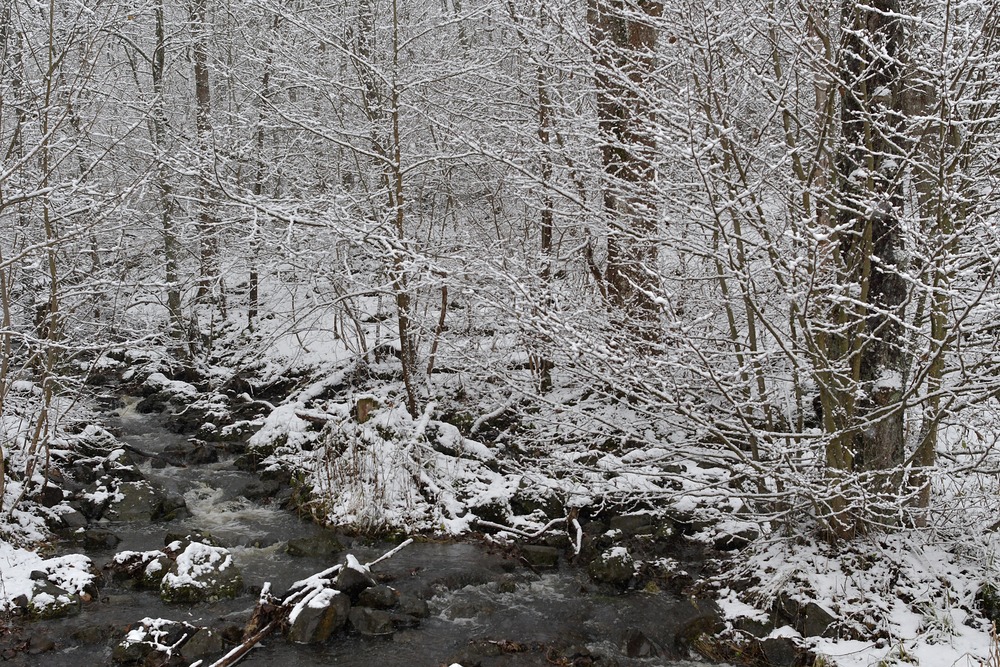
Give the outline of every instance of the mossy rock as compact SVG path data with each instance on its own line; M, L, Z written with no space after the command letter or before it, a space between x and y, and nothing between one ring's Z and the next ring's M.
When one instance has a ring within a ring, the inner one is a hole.
M143 552L125 552L116 555L107 568L111 570L116 579L131 581L137 587L143 589L158 589L163 578L169 570L172 564L171 559L164 552L157 550Z
M215 547L199 542L192 542L185 547L164 577L160 586L161 599L169 603L192 603L236 597L242 591L243 585L242 575L236 566L229 551L220 547Z
M615 547L605 551L591 562L588 567L588 573L594 581L623 587L629 583L635 574L635 564L632 557L624 547Z
M81 601L80 597L46 581L39 586L37 583L27 607L28 616L37 620L43 620L61 618L79 613Z
M113 648L111 659L116 663L154 665L180 664L163 651L164 647L179 645L197 633L199 629L187 623L163 619L146 618L131 628L123 640Z
M117 498L113 500L105 513L106 517L114 521L130 522L139 521L151 521L157 519L161 515L164 501L164 492L145 481L133 481L120 484L117 488Z

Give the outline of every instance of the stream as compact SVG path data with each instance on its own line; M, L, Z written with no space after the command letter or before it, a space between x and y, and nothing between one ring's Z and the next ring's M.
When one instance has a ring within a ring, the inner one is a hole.
M677 596L636 592L612 595L591 584L584 570L562 564L560 569L537 573L476 543L417 541L372 570L396 589L417 595L428 601L431 615L414 628L397 631L391 638L369 638L341 633L324 645L292 645L276 634L265 641L238 664L243 665L349 665L358 667L433 666L464 660L466 667L476 664L521 666L555 664L660 665L677 667L696 664L659 657L634 645L638 636L676 656L674 634L691 616L693 602ZM217 463L156 469L147 460L140 468L148 478L185 497L191 517L167 523L123 523L107 525L122 541L116 548L86 551L100 569L119 551L162 549L165 535L197 531L214 537L230 550L246 581L246 592L236 599L192 605L165 604L154 591L129 590L106 579L98 600L84 606L78 616L28 623L27 632L47 634L55 643L55 650L38 655L19 654L10 663L51 667L112 664L111 651L129 625L146 617L165 618L218 627L222 622L241 627L256 603L258 590L268 581L279 594L298 580L325 569L344 557L294 557L285 552L288 540L331 536L326 530L279 507L246 500L240 492L257 477L236 469L229 458ZM158 452L187 438L164 429L155 418L126 408L111 426L119 430L121 439L142 451ZM366 563L391 548L392 544L371 544L337 534L346 551ZM592 662L547 663L544 647L559 646L560 656L590 655ZM497 648L502 641L518 643L522 650L502 653Z

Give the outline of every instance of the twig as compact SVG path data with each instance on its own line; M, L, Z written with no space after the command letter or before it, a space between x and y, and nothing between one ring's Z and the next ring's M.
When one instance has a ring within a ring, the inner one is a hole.
M376 564L384 561L391 557L407 546L413 543L413 538L408 538L408 539L373 561L365 564L365 568L369 568Z
M571 522L576 531L576 538L574 546L574 555L579 555L581 550L583 534L582 528L577 518L573 517Z

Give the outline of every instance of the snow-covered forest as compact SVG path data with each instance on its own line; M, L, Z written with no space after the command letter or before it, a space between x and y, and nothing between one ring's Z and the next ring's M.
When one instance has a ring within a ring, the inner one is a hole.
M40 568L64 573L48 582L79 598L99 579L85 550L64 547L67 531L117 523L89 506L122 501L126 481L80 472L126 459L145 470L166 455L123 446L108 414L126 404L155 416L195 448L237 455L236 466L295 491L281 501L322 525L362 535L477 539L508 550L545 543L565 567L588 571L596 586L666 595L682 546L713 565L682 593L715 600L720 622L684 650L704 658L748 664L1000 665L1000 542L1000 7L981 0L587 0L347 0L333 4L316 0L0 0L0 626L45 607L30 585Z

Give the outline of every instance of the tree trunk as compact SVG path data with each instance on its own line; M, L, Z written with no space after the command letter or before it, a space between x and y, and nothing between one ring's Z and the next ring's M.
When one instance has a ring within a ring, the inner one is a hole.
M391 1L391 69L386 77L380 77L375 69L374 58L376 52L374 14L370 0L359 0L358 33L356 46L357 66L362 86L362 96L365 114L371 126L371 139L373 151L378 157L381 180L387 194L387 201L395 237L392 241L389 275L394 295L399 342L401 371L406 393L407 411L416 419L419 413L417 390L418 382L417 340L413 328L413 300L407 278L406 259L404 253L407 231L405 200L406 189L402 158L401 114L400 103L401 92L399 81L400 30L397 0ZM381 95L380 84L387 86L386 95Z
M177 205L172 192L169 167L166 161L166 135L167 127L164 96L165 44L166 39L163 0L157 0L154 10L155 16L155 35L156 41L151 62L151 76L154 100L151 118L151 130L156 157L155 176L159 198L164 247L165 275L167 294L167 307L169 315L169 331L175 352L185 355L182 343L185 333L184 321L181 306L181 294L179 278L179 261L182 249L176 232L176 221Z
M198 165L198 185L197 204L199 208L198 223L200 250L200 272L196 300L201 303L215 301L221 312L225 316L225 303L221 288L218 261L218 233L214 210L215 191L210 156L212 149L211 94L207 36L208 29L206 0L192 0L189 8L191 29L193 36L192 54L196 104L197 155Z
M588 15L591 44L596 67L597 109L604 179L603 203L608 226L606 280L611 303L626 314L635 333L648 340L655 337L653 325L658 311L654 298L657 286L655 277L657 213L653 198L655 140L649 129L655 126L651 80L655 66L656 30L648 20L662 14L662 6L657 0L640 0L636 5L643 15L637 19L629 15L633 5L622 0L591 0Z
M903 241L899 218L902 209L901 68L900 63L902 31L897 0L877 0L870 4L844 0L842 7L841 78L841 149L838 167L840 182L837 210L843 283L851 291L836 309L847 325L834 358L842 359L851 376L841 388L859 397L848 422L855 456L853 464L869 502L865 516L858 516L858 528L863 530L871 524L894 523L904 450L904 433L902 395L908 360L901 317L908 292L899 268ZM854 402L841 391L835 399L850 404Z
M261 79L258 114L258 122L254 137L256 157L252 195L259 199L263 195L267 171L264 152L265 146L265 121L272 93L270 81L273 64L273 47L269 46ZM248 279L249 284L248 307L248 327L253 328L258 317L260 304L259 293L259 271L258 264L262 247L261 232L259 225L255 221L251 236L250 268ZM275 14L271 29L271 35L277 35L280 24L280 15Z

